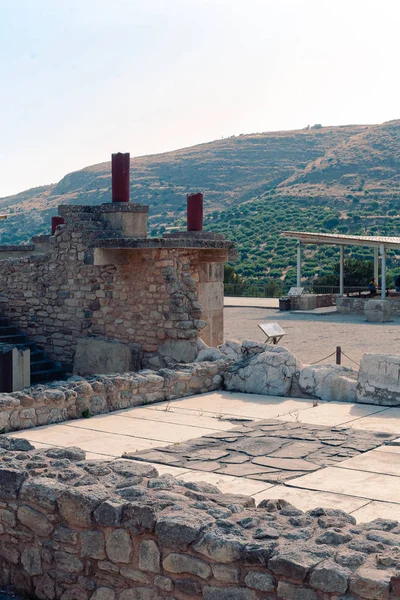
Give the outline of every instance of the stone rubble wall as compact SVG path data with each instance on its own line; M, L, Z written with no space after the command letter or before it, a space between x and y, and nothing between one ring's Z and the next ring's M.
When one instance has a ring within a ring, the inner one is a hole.
M351 314L364 314L365 303L369 301L371 298L349 297L338 297L336 301L337 311L338 313ZM400 298L392 298L394 299L388 298L384 301L390 305L390 310L392 315L396 316L400 316ZM375 299L380 300L377 296Z
M55 382L47 387L38 385L20 392L8 394L0 394L0 432L6 432L66 421L72 419L105 413L118 410L207 392L221 388L223 374L227 367L227 361L220 360L216 362L198 363L180 366L178 370L162 369L158 371L146 370L135 373L96 376L89 378L73 377L66 381Z
M123 264L99 266L95 264L89 241L91 232L85 232L82 222L79 227L73 224L60 226L50 241L48 253L0 261L0 316L7 317L50 355L51 359L72 365L78 339L92 336L140 345L143 352L143 367L157 368L169 365L171 361L193 361L196 355L196 342L200 330L207 325L201 318L202 314L197 289L199 282L199 250L177 248L136 250L126 254Z
M111 461L86 461L84 452L77 448L55 448L36 450L25 440L1 437L0 465L0 585L10 585L19 593L42 600L242 600L396 600L400 593L400 524L395 520L379 519L360 526L353 517L340 510L312 507L304 513L283 500L263 500L256 509L254 498L221 493L215 486L201 482L186 482L169 475L159 476L152 464L119 459Z
M126 408L224 389L230 391L289 397L303 397L326 401L367 403L385 406L400 406L400 355L364 355L359 372L337 365L302 366L292 354L282 347L247 341L242 343L227 341L220 349L203 347L194 363L177 365L174 369L146 370L117 374L95 376L86 378L76 376L64 381L55 382L47 386L38 385L20 392L0 395L0 431L7 432L60 422L109 412Z

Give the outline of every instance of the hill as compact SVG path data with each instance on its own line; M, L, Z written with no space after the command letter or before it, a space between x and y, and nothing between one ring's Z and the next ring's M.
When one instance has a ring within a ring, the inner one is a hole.
M291 229L391 234L400 231L400 120L377 125L362 125L335 127L316 126L302 130L243 135L158 155L131 158L131 201L150 204L150 229L152 236L184 224L185 193L202 190L205 196L206 227L225 233L238 244L239 260L235 268L243 276L252 280L271 278L291 284L294 279L295 250L292 242L279 237L280 230ZM0 223L1 243L16 243L28 241L31 235L48 232L51 215L55 214L58 204L94 204L111 201L110 162L105 162L68 174L56 184L28 190L17 195L0 199L0 211L8 211L14 216ZM337 250L330 247L308 247L303 274L308 277L321 276L331 271ZM400 257L389 256L389 267L393 272L400 266ZM353 254L360 258L370 258L368 249L359 248Z

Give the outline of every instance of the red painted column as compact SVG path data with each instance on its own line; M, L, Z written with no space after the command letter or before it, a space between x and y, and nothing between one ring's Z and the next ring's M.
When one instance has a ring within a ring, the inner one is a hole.
M129 202L130 196L130 153L116 153L112 155L112 202Z
M53 216L51 222L51 227L52 235L54 235L57 227L59 225L61 225L65 223L64 218L59 216Z
M203 227L203 193L196 193L194 194L187 194L187 231L202 231Z

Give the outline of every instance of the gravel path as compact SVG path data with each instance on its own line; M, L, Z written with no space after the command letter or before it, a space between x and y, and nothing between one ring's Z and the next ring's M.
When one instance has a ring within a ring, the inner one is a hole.
M278 322L283 328L287 334L280 343L296 355L304 364L309 364L319 360L335 351L336 346L342 346L342 351L359 364L362 354L367 352L380 353L400 353L400 317L395 318L393 322L381 324L367 323L362 315L346 315L334 314L315 316L290 314L269 309L253 308L224 308L225 339L234 339L238 340L249 339L260 341L264 341L265 337L257 323ZM351 361L344 357L342 365L357 368ZM325 363L334 362L335 356L325 361Z

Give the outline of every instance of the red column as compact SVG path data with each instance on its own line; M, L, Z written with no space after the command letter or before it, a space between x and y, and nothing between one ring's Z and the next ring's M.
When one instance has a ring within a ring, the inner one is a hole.
M195 194L187 194L187 231L202 231L203 227L203 193L197 193Z
M61 225L65 223L64 218L59 216L53 216L51 222L51 227L52 235L54 235L57 227L59 225Z
M130 192L130 153L116 153L112 155L112 202L129 202Z

